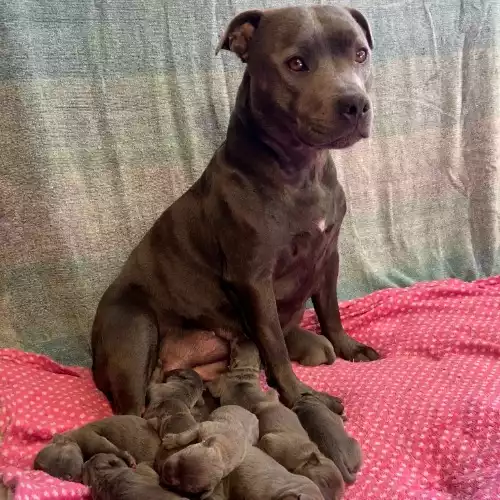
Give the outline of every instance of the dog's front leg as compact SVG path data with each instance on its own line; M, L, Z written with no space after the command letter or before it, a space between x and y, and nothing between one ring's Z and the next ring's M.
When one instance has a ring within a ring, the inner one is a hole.
M300 399L302 395L314 393L318 395L333 412L343 413L343 407L339 399L324 393L319 393L304 384L298 379L293 371L282 329L280 324L271 278L239 283L231 283L230 287L232 291L231 295L234 303L236 302L244 323L246 332L256 344L265 367L266 374L269 385L277 389L283 403L290 408Z
M339 258L338 251L334 251L330 257L325 269L325 273L323 278L312 297L314 308L318 318L322 334L330 341L334 348L336 355L344 359L352 361L370 361L378 359L379 355L374 349L355 340L346 333L342 325L339 308L337 293L337 286L339 267Z

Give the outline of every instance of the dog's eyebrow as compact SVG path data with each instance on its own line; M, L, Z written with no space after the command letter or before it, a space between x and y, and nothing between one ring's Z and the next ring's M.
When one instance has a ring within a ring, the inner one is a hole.
M336 30L329 35L327 39L327 43L329 48L332 53L337 54L345 53L349 49L356 45L359 39L359 35L351 30L343 29L339 29L341 30Z

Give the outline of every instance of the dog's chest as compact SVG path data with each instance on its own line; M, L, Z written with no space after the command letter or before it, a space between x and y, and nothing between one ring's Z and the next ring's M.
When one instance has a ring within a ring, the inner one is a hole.
M278 302L291 303L301 303L309 297L319 276L324 272L324 267L332 252L336 251L338 234L345 211L345 197L342 189L335 179L331 182L317 182L289 194L287 201L287 224L285 237L283 245L278 253L274 273L275 296Z
M345 213L345 198L343 190L336 180L327 176L325 180L321 179L303 185L288 192L286 198L288 229L286 237L287 243L294 253L300 253L308 247L312 252L319 245L331 240L332 234L337 233Z

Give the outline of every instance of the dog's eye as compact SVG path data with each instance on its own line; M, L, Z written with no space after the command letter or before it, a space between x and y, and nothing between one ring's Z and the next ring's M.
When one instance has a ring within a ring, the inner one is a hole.
M356 56L355 59L357 63L362 63L366 61L367 57L367 53L366 49L360 49L356 52Z
M299 57L293 57L287 61L287 64L289 68L293 71L298 72L308 71L308 68L304 61Z

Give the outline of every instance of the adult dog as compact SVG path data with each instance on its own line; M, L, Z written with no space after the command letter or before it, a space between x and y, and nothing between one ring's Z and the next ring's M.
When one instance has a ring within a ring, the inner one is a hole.
M375 360L378 353L350 337L341 326L336 289L339 261L337 244L340 226L345 213L345 197L328 150L345 148L370 135L372 108L368 94L371 70L372 35L365 17L357 10L334 6L247 11L233 18L218 48L233 51L247 65L230 120L226 138L197 182L162 214L129 257L117 279L109 286L99 304L92 332L93 370L96 385L108 396L116 413L141 414L148 382L159 361L165 371L178 368L193 368L208 381L227 368L230 340L245 335L257 343L270 385L277 389L284 404L291 407L305 394L316 393L333 411L343 411L338 398L316 392L299 381L292 369L290 360L312 364L333 362L335 354L349 360ZM306 300L312 298L324 339L300 328L299 323Z

